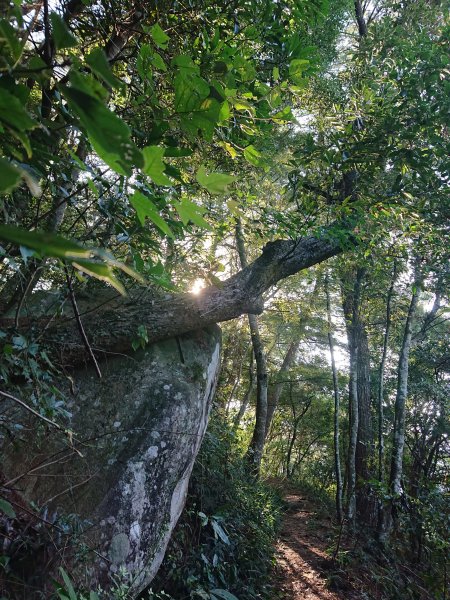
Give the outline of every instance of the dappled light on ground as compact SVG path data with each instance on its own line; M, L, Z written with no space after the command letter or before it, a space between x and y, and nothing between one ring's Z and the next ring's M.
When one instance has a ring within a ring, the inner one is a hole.
M324 523L318 519L310 502L301 495L291 493L285 497L288 507L284 520L279 542L277 546L277 573L280 589L284 594L285 598L291 600L341 600L353 598L347 591L345 595L327 589L327 570L331 566L331 561L324 550L330 545L330 541L327 537L331 524L330 522Z

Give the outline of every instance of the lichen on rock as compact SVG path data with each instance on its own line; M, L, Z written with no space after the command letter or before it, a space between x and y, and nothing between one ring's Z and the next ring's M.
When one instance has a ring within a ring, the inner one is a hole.
M129 356L110 357L102 362L102 379L97 378L91 367L73 373L74 389L72 395L67 388L68 408L72 414L70 426L75 435L72 445L60 433L49 431L40 443L7 445L2 449L9 478L24 473L38 464L44 465L37 472L20 478L17 485L24 497L39 506L46 506L49 513L60 515L76 514L81 531L78 540L83 549L65 548L64 561L70 568L75 584L93 589L97 584L107 589L113 574L124 568L130 575L131 594L136 595L150 583L161 563L171 533L184 506L190 474L205 431L220 364L220 328L211 328L152 345Z

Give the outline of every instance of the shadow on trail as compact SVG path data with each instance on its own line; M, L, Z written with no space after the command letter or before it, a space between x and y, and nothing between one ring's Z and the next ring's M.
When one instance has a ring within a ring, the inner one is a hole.
M327 589L327 578L326 571L331 567L331 562L325 551L330 542L325 535L330 529L331 523L327 526L316 519L315 512L309 501L300 495L291 493L284 497L289 506L286 512L279 542L277 546L278 577L281 590L287 600L347 600L351 597Z

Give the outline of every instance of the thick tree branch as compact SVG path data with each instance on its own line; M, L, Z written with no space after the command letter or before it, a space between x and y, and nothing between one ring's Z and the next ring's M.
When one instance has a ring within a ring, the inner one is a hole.
M139 299L120 299L98 313L91 313L83 319L84 328L94 352L100 357L103 352L128 352L131 347L131 340L137 336L138 325L146 326L149 343L206 327L213 324L235 318L245 313L260 314L263 310L262 294L283 279L340 253L343 249L341 243L326 232L322 238L310 236L295 240L280 240L266 244L260 257L224 282L221 286L210 286L196 296L191 294L167 295L161 299L144 293ZM63 365L69 367L89 359L86 349L79 341L79 336L76 321L66 319L63 323L62 319L49 326L40 341L47 343ZM42 323L38 318L28 322L24 319L20 332L26 335L32 327L41 328ZM2 320L2 328L14 329L14 323Z

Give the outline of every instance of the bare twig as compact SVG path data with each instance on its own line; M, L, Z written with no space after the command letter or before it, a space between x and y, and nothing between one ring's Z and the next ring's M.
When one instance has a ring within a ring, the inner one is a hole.
M69 275L67 267L65 267L66 278L70 296L71 301L73 308L79 331L85 346L94 364L96 372L99 378L103 377L98 364L91 346L90 345L83 326L77 304L75 296L73 289L71 278Z
M66 430L58 424L50 419L42 415L24 402L18 398L4 391L0 390L0 395L11 400L15 402L31 413L35 416L56 428L61 431L65 432Z
M57 494L46 500L44 504L47 505L54 501L57 498L67 493L72 491L72 490L85 484L89 482L95 475L91 475L82 481L70 486Z

